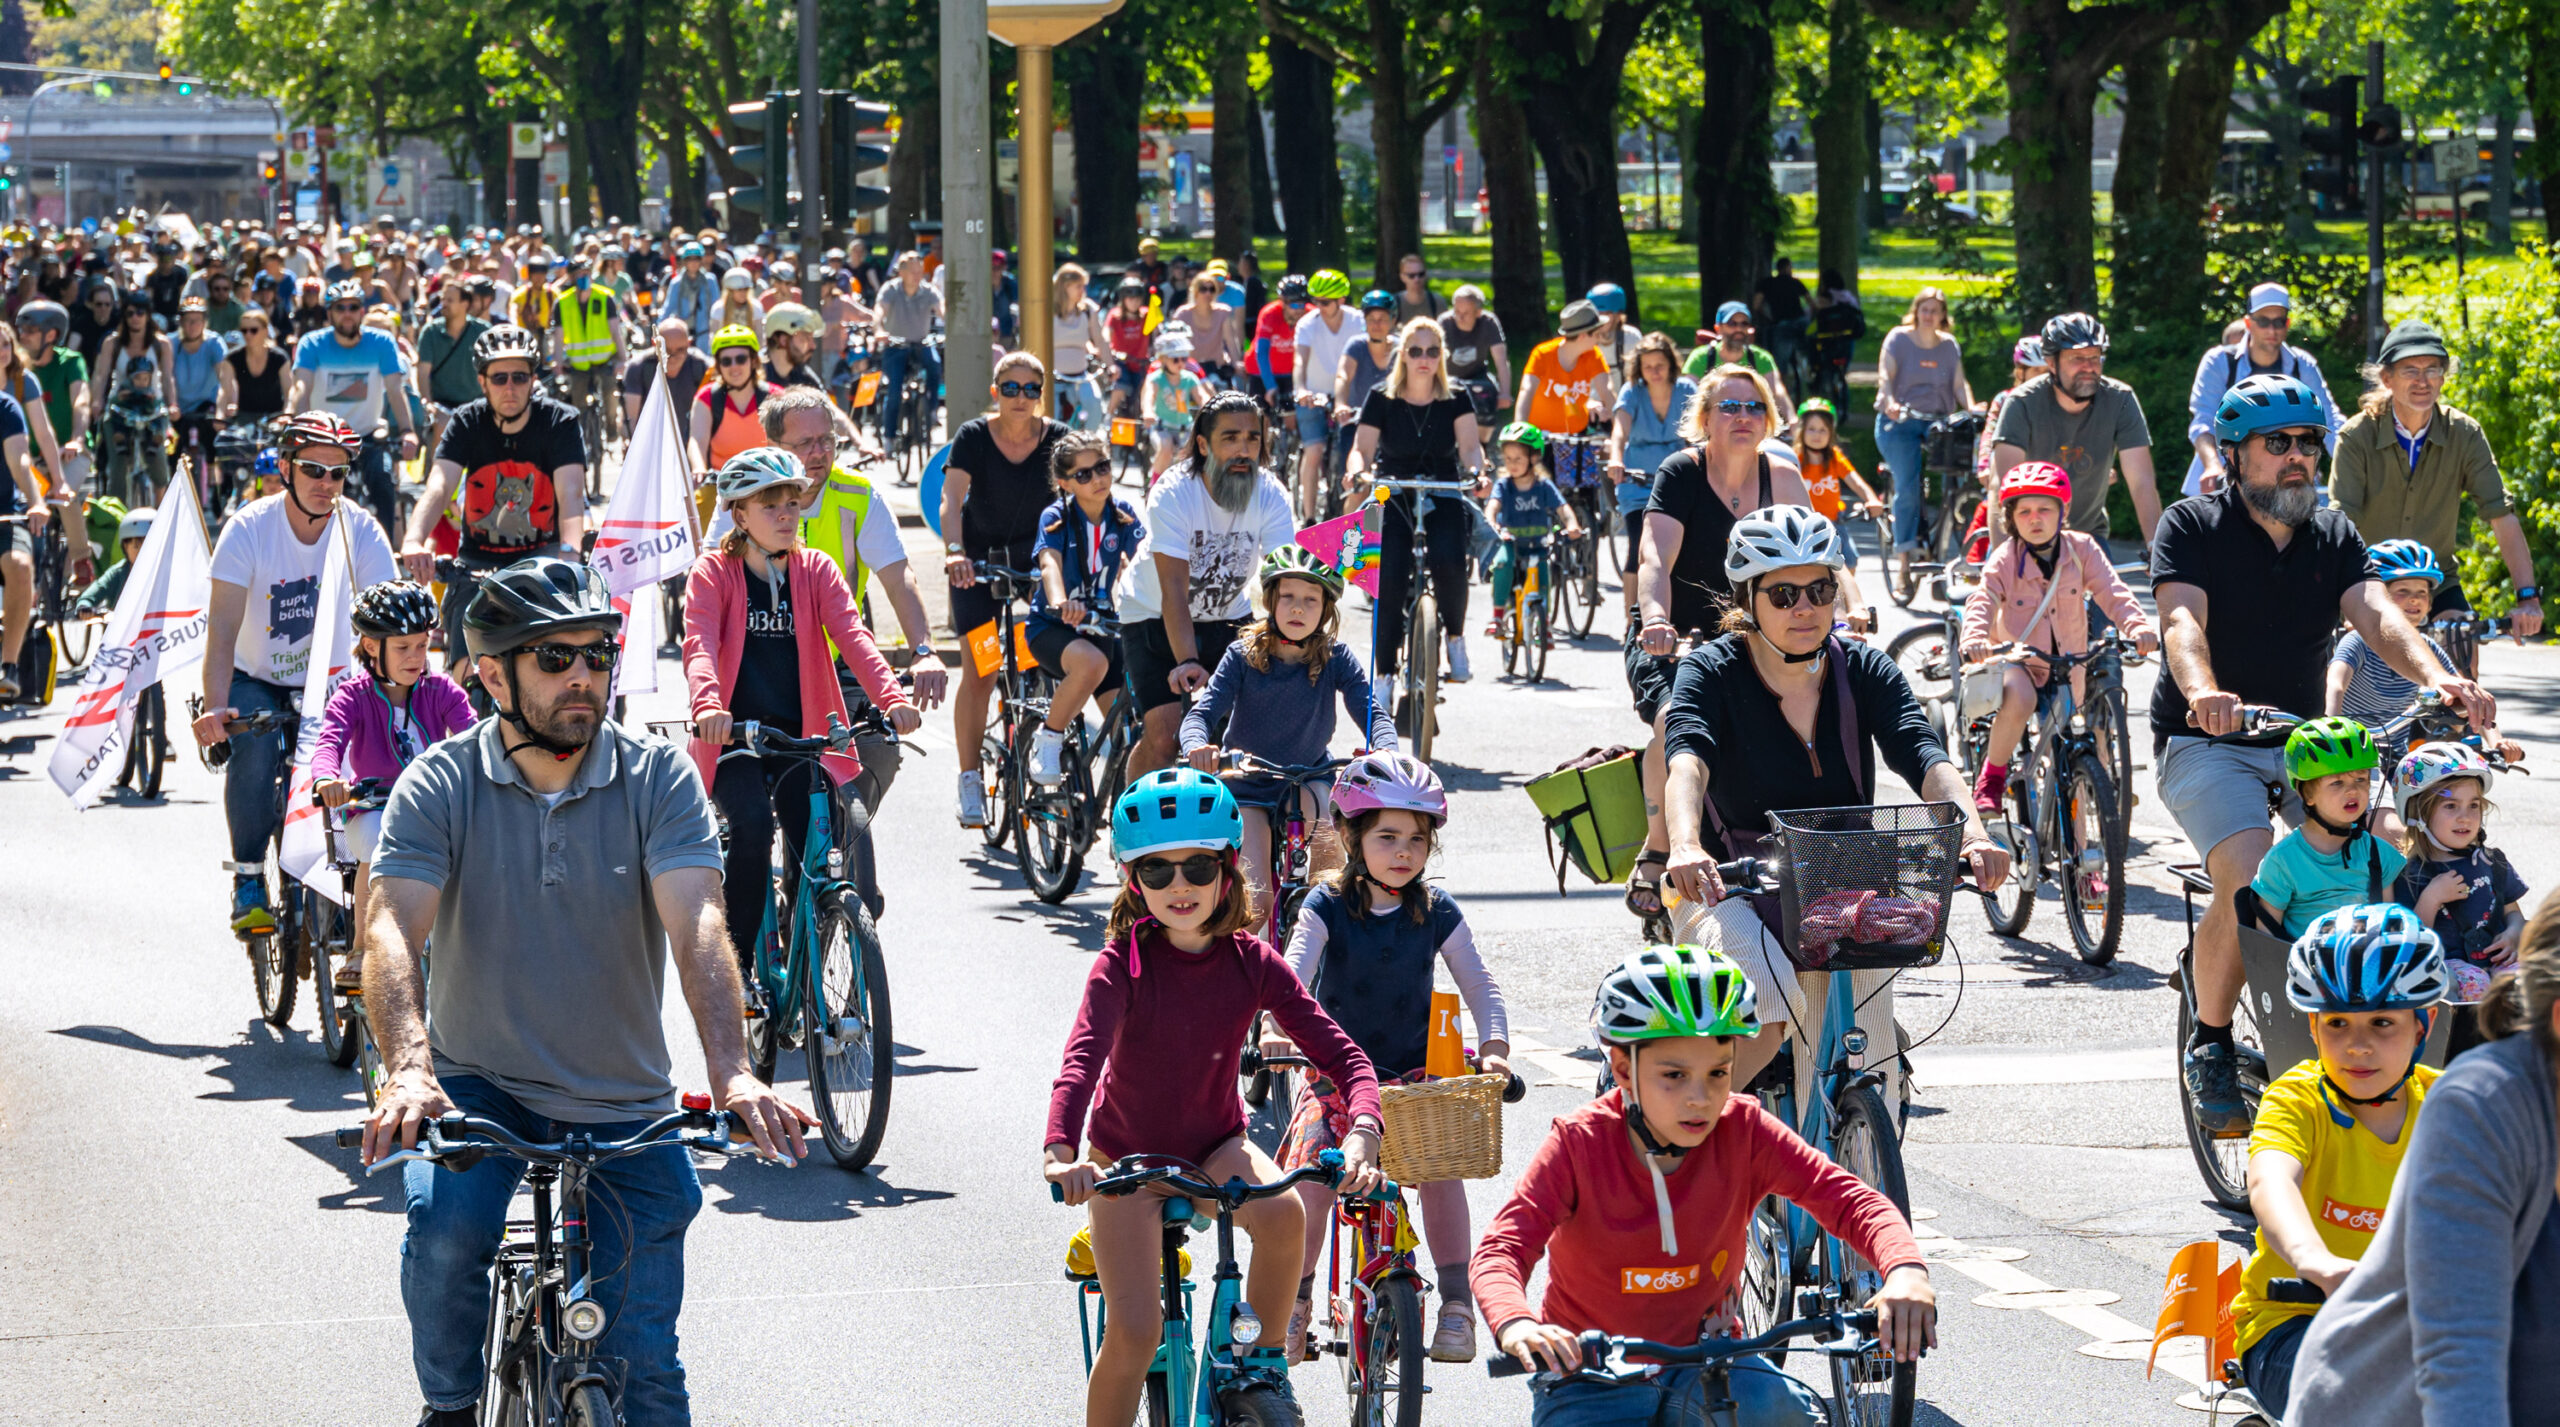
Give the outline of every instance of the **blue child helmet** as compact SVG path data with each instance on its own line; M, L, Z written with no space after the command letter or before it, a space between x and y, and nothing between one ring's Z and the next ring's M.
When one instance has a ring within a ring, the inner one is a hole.
M1113 858L1126 865L1151 852L1182 848L1240 849L1242 818L1232 795L1221 780L1195 768L1176 768L1156 771L1138 780L1118 799L1112 814Z
M1623 313L1626 309L1626 294L1618 284L1603 282L1593 286L1584 296L1595 308L1604 313Z
M2446 578L2431 549L2417 541L2403 538L2383 541L2369 548L2368 569L2371 578L2387 583L2408 578L2427 578L2433 585L2440 586Z
M262 478L281 474L281 466L278 450L272 446L259 451L254 462L254 474Z
M2281 373L2250 376L2233 385L2224 395L2215 414L2214 433L2217 441L2231 445L2266 430L2328 426L2328 418L2316 395L2303 382Z
M2288 956L2287 1001L2298 1011L2309 1013L2362 1013L2431 1007L2445 998L2449 983L2439 937L2407 908L2394 904L2339 907L2318 917L2295 942Z

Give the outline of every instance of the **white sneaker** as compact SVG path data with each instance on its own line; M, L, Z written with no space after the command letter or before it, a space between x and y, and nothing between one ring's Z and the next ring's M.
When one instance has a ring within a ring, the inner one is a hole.
M1444 682L1461 683L1470 681L1471 673L1467 647L1463 637L1452 634L1447 637L1446 648L1446 666L1443 676Z
M1028 776L1034 782L1045 788L1055 788L1064 781L1062 765L1063 733L1044 726L1035 730L1029 753Z
M963 828L983 828L987 821L987 809L981 774L974 769L959 774L958 819Z
M1398 681L1395 675L1374 675L1371 682L1371 693L1373 708L1384 709L1393 717Z

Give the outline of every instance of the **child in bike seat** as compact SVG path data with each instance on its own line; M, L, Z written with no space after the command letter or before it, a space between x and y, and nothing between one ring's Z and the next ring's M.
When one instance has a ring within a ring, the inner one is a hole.
M2381 768L2390 772L2408 749L2409 733L2405 722L2418 701L2419 686L2391 668L2352 628L2341 634L2326 671L2325 711L2360 721L2374 734ZM2445 576L2431 549L2414 540L2396 539L2376 543L2368 552L2368 570L2425 641L2442 668L2459 674L2449 655L2425 631L2435 596ZM2404 830L2391 807L2376 807L2376 830L2387 840L2397 840ZM2511 760L2522 759L2522 747L2500 740L2501 754Z
M2244 1380L2269 1418L2280 1419L2288 1406L2295 1359L2318 1305L2270 1301L2269 1280L2295 1277L2333 1294L2372 1244L2415 1121L2438 1069L2419 1064L2435 1007L2447 992L2446 968L2436 935L2405 907L2382 904L2336 908L2315 919L2289 952L2286 1000L2307 1017L2317 1056L2277 1075L2263 1093L2249 1141L2250 1200L2257 1222L2256 1245L2231 1308Z
M1215 774L1222 750L1234 750L1276 765L1303 766L1324 762L1335 731L1335 704L1352 719L1364 751L1397 747L1391 712L1373 700L1371 684L1357 656L1337 637L1343 576L1299 544L1275 547L1262 558L1257 575L1265 617L1245 627L1221 657L1206 687L1180 724L1180 748L1192 767ZM1275 777L1242 771L1229 775L1229 785L1243 811L1242 857L1247 880L1267 900L1273 892L1273 839L1283 788ZM1321 782L1302 788L1301 811L1310 827L1323 822Z
M401 579L375 584L359 592L352 611L356 657L366 677L346 679L334 689L324 711L312 761L313 791L328 808L337 809L353 799L355 783L375 779L389 785L426 747L471 726L476 719L463 688L445 674L429 672L428 640L439 619L435 600L423 585ZM357 863L351 954L335 969L338 989L352 994L359 989L369 872L380 830L380 809L358 811L345 817L342 847Z
M2485 843L2485 816L2494 808L2487 798L2495 770L2467 744L2442 742L2419 745L2398 763L2393 791L2405 829L2404 846L2410 860L2395 882L2392 899L2409 908L2437 935L2448 964L2452 1002L2478 1003L2496 973L2515 968L2525 920L2520 901L2528 889L2505 855ZM2465 1040L2469 1024L2467 1017L2455 1025L2456 1041Z
M1825 397L1808 397L1798 409L1798 432L1794 450L1813 508L1832 520L1853 565L1856 561L1855 547L1844 520L1844 491L1855 496L1856 508L1851 512L1873 519L1884 514L1885 504L1836 444L1836 407Z
M1380 1123L1377 1078L1357 1045L1328 1017L1275 950L1251 934L1257 901L1235 863L1242 824L1234 799L1216 778L1193 769L1164 769L1137 779L1112 811L1113 854L1125 876L1108 918L1106 946L1093 963L1053 1091L1046 1125L1044 1175L1069 1205L1089 1205L1092 1253L1108 1320L1087 1387L1087 1427L1125 1427L1135 1418L1145 1378L1161 1339L1161 1196L1096 1196L1092 1188L1107 1164L1131 1155L1170 1155L1192 1163L1213 1183L1236 1177L1263 1184L1279 1178L1279 1168L1248 1139L1237 1077L1246 1037L1257 1013L1265 1013L1343 1093L1351 1112L1341 1189L1361 1194L1375 1187ZM1244 1294L1263 1327L1257 1342L1239 1345L1247 1372L1288 1393L1281 1341L1303 1254L1304 1210L1295 1195L1277 1195L1239 1207L1233 1218L1254 1243Z
M1448 813L1445 790L1428 766L1404 754L1372 753L1341 772L1332 795L1348 856L1346 867L1321 877L1302 905L1289 936L1288 960L1325 1009L1363 1049L1382 1083L1423 1081L1430 1040L1435 968L1444 961L1475 1023L1482 1074L1509 1074L1507 1013L1500 989L1484 966L1461 909L1445 892L1420 880ZM1473 1235L1463 1181L1447 1180L1414 1185L1442 1303L1428 1350L1435 1362L1473 1362L1477 1341L1466 1275ZM1283 1168L1296 1169L1338 1143L1349 1122L1349 1106L1329 1082L1303 1077L1281 1153ZM1304 1357L1315 1273L1336 1196L1319 1185L1299 1186L1308 1214L1307 1255L1287 1343L1292 1363ZM1295 1054L1283 1039L1265 1038L1266 1053Z
M2298 939L2318 917L2336 908L2383 902L2408 860L2400 851L2369 831L2365 821L2378 754L2365 726L2349 718L2325 716L2304 722L2290 733L2283 750L2286 773L2304 808L2304 821L2268 851L2250 885L2265 913L2281 923L2285 937Z
M1060 496L1042 512L1033 556L1040 576L1025 624L1029 646L1040 668L1058 681L1043 726L1034 733L1029 758L1029 778L1046 788L1063 783L1063 734L1090 700L1100 717L1122 690L1123 671L1120 639L1081 627L1091 614L1111 614L1113 582L1144 539L1143 516L1132 504L1111 494L1111 449L1102 437L1086 432L1066 432L1056 440L1051 459L1053 487Z
M1754 991L1742 970L1721 953L1684 945L1648 947L1612 970L1598 987L1593 1020L1619 1087L1556 1120L1487 1230L1472 1262L1472 1289L1501 1350L1532 1369L1566 1371L1579 1362L1577 1334L1589 1330L1683 1346L1734 1327L1752 1213L1771 1194L1801 1208L1881 1272L1878 1339L1902 1361L1935 1344L1936 1310L1928 1273L1903 1215L1888 1198L1815 1150L1732 1082L1736 1045L1759 1031ZM1637 1388L1557 1381L1535 1394L1532 1425L1702 1422L1700 1369L1674 1366ZM1810 1390L1762 1358L1735 1359L1729 1380L1737 1427L1821 1421ZM1541 1256L1549 1266L1544 1298L1533 1306L1527 1283Z
M1960 654L1967 666L1982 663L2004 641L2070 655L2086 654L2091 644L2087 603L2094 599L2143 654L2155 648L2158 640L2128 585L2113 569L2106 549L2091 536L2062 528L2071 493L2070 476L2061 466L2037 462L2012 467L1999 495L2003 518L1994 526L2007 532L1984 564L1982 584L1967 598L1960 637ZM2031 658L2004 667L2000 705L1992 724L1974 794L1978 811L1996 814L2006 793L2010 763L2050 676L2049 665ZM2075 694L2082 686L2081 671L2073 670Z
M1511 601L1515 559L1512 541L1540 541L1554 531L1560 513L1564 540L1579 540L1582 530L1576 513L1553 480L1544 462L1547 433L1525 422L1513 422L1500 432L1499 448L1506 478L1494 486L1492 518L1506 537L1491 562L1490 577L1493 593L1493 615L1486 634L1499 637Z

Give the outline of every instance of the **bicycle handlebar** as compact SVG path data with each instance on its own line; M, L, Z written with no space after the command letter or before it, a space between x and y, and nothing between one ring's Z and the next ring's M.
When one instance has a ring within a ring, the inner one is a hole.
M1338 1148L1321 1151L1316 1161L1264 1184L1251 1184L1235 1176L1222 1185L1209 1182L1193 1163L1170 1156L1141 1155L1122 1158L1094 1185L1094 1194L1120 1196L1154 1185L1164 1183L1189 1198L1217 1202L1222 1213L1229 1213L1246 1203L1283 1194L1303 1182L1320 1181L1330 1188L1339 1184L1345 1160ZM1366 1198L1389 1201L1400 1194L1399 1185L1383 1180ZM1053 1183L1049 1186L1053 1201L1064 1202L1063 1186ZM1123 1171L1121 1165L1141 1165Z
M1871 1310L1849 1310L1783 1322L1754 1338L1709 1337L1688 1345L1671 1345L1638 1338L1620 1337L1593 1330L1580 1335L1582 1366L1564 1378L1623 1384L1644 1375L1644 1366L1626 1362L1628 1355L1637 1353L1661 1365L1686 1366L1725 1362L1828 1331L1837 1335L1826 1341L1815 1341L1813 1350L1832 1356L1864 1356L1876 1350L1877 1315ZM1529 1375L1533 1370L1507 1354L1498 1353L1486 1363L1488 1376L1496 1379Z
M374 811L386 807L392 784L382 779L362 779L351 785L351 794L348 800L340 806L343 811L351 812ZM315 806L328 806L315 790L311 799Z
M437 1163L459 1158L475 1159L492 1148L528 1163L588 1168L670 1143L727 1156L754 1152L754 1144L734 1141L729 1134L736 1120L730 1112L709 1110L706 1097L688 1096L687 1101L702 1100L659 1118L621 1141L599 1141L580 1134L550 1145L526 1141L502 1124L456 1111L438 1118L425 1128L418 1147L387 1154L365 1171L369 1175L391 1166L414 1161ZM364 1128L337 1129L333 1138L340 1148L360 1148L364 1142Z
M1330 759L1320 763L1304 765L1285 765L1274 763L1240 749L1226 749L1219 752L1220 771L1274 777L1294 783L1307 781L1337 772L1355 760L1351 758Z

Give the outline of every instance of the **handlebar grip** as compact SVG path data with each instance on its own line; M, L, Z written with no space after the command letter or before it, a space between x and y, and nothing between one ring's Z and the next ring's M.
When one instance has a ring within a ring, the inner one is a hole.
M1505 1104L1516 1104L1524 1100L1528 1089L1528 1083L1515 1072L1510 1074L1502 1098Z
M2268 1280L2265 1297L2272 1302L2318 1305L2326 1302L2327 1293L2315 1284L2299 1278L2276 1278Z
M363 1144L365 1132L362 1127L340 1128L334 1132L335 1144L340 1148L360 1148Z
M1051 1181L1048 1186L1053 1202L1064 1204L1063 1186Z
M1509 1355L1498 1352L1486 1362L1488 1378L1503 1379L1530 1375L1532 1369L1525 1367Z

